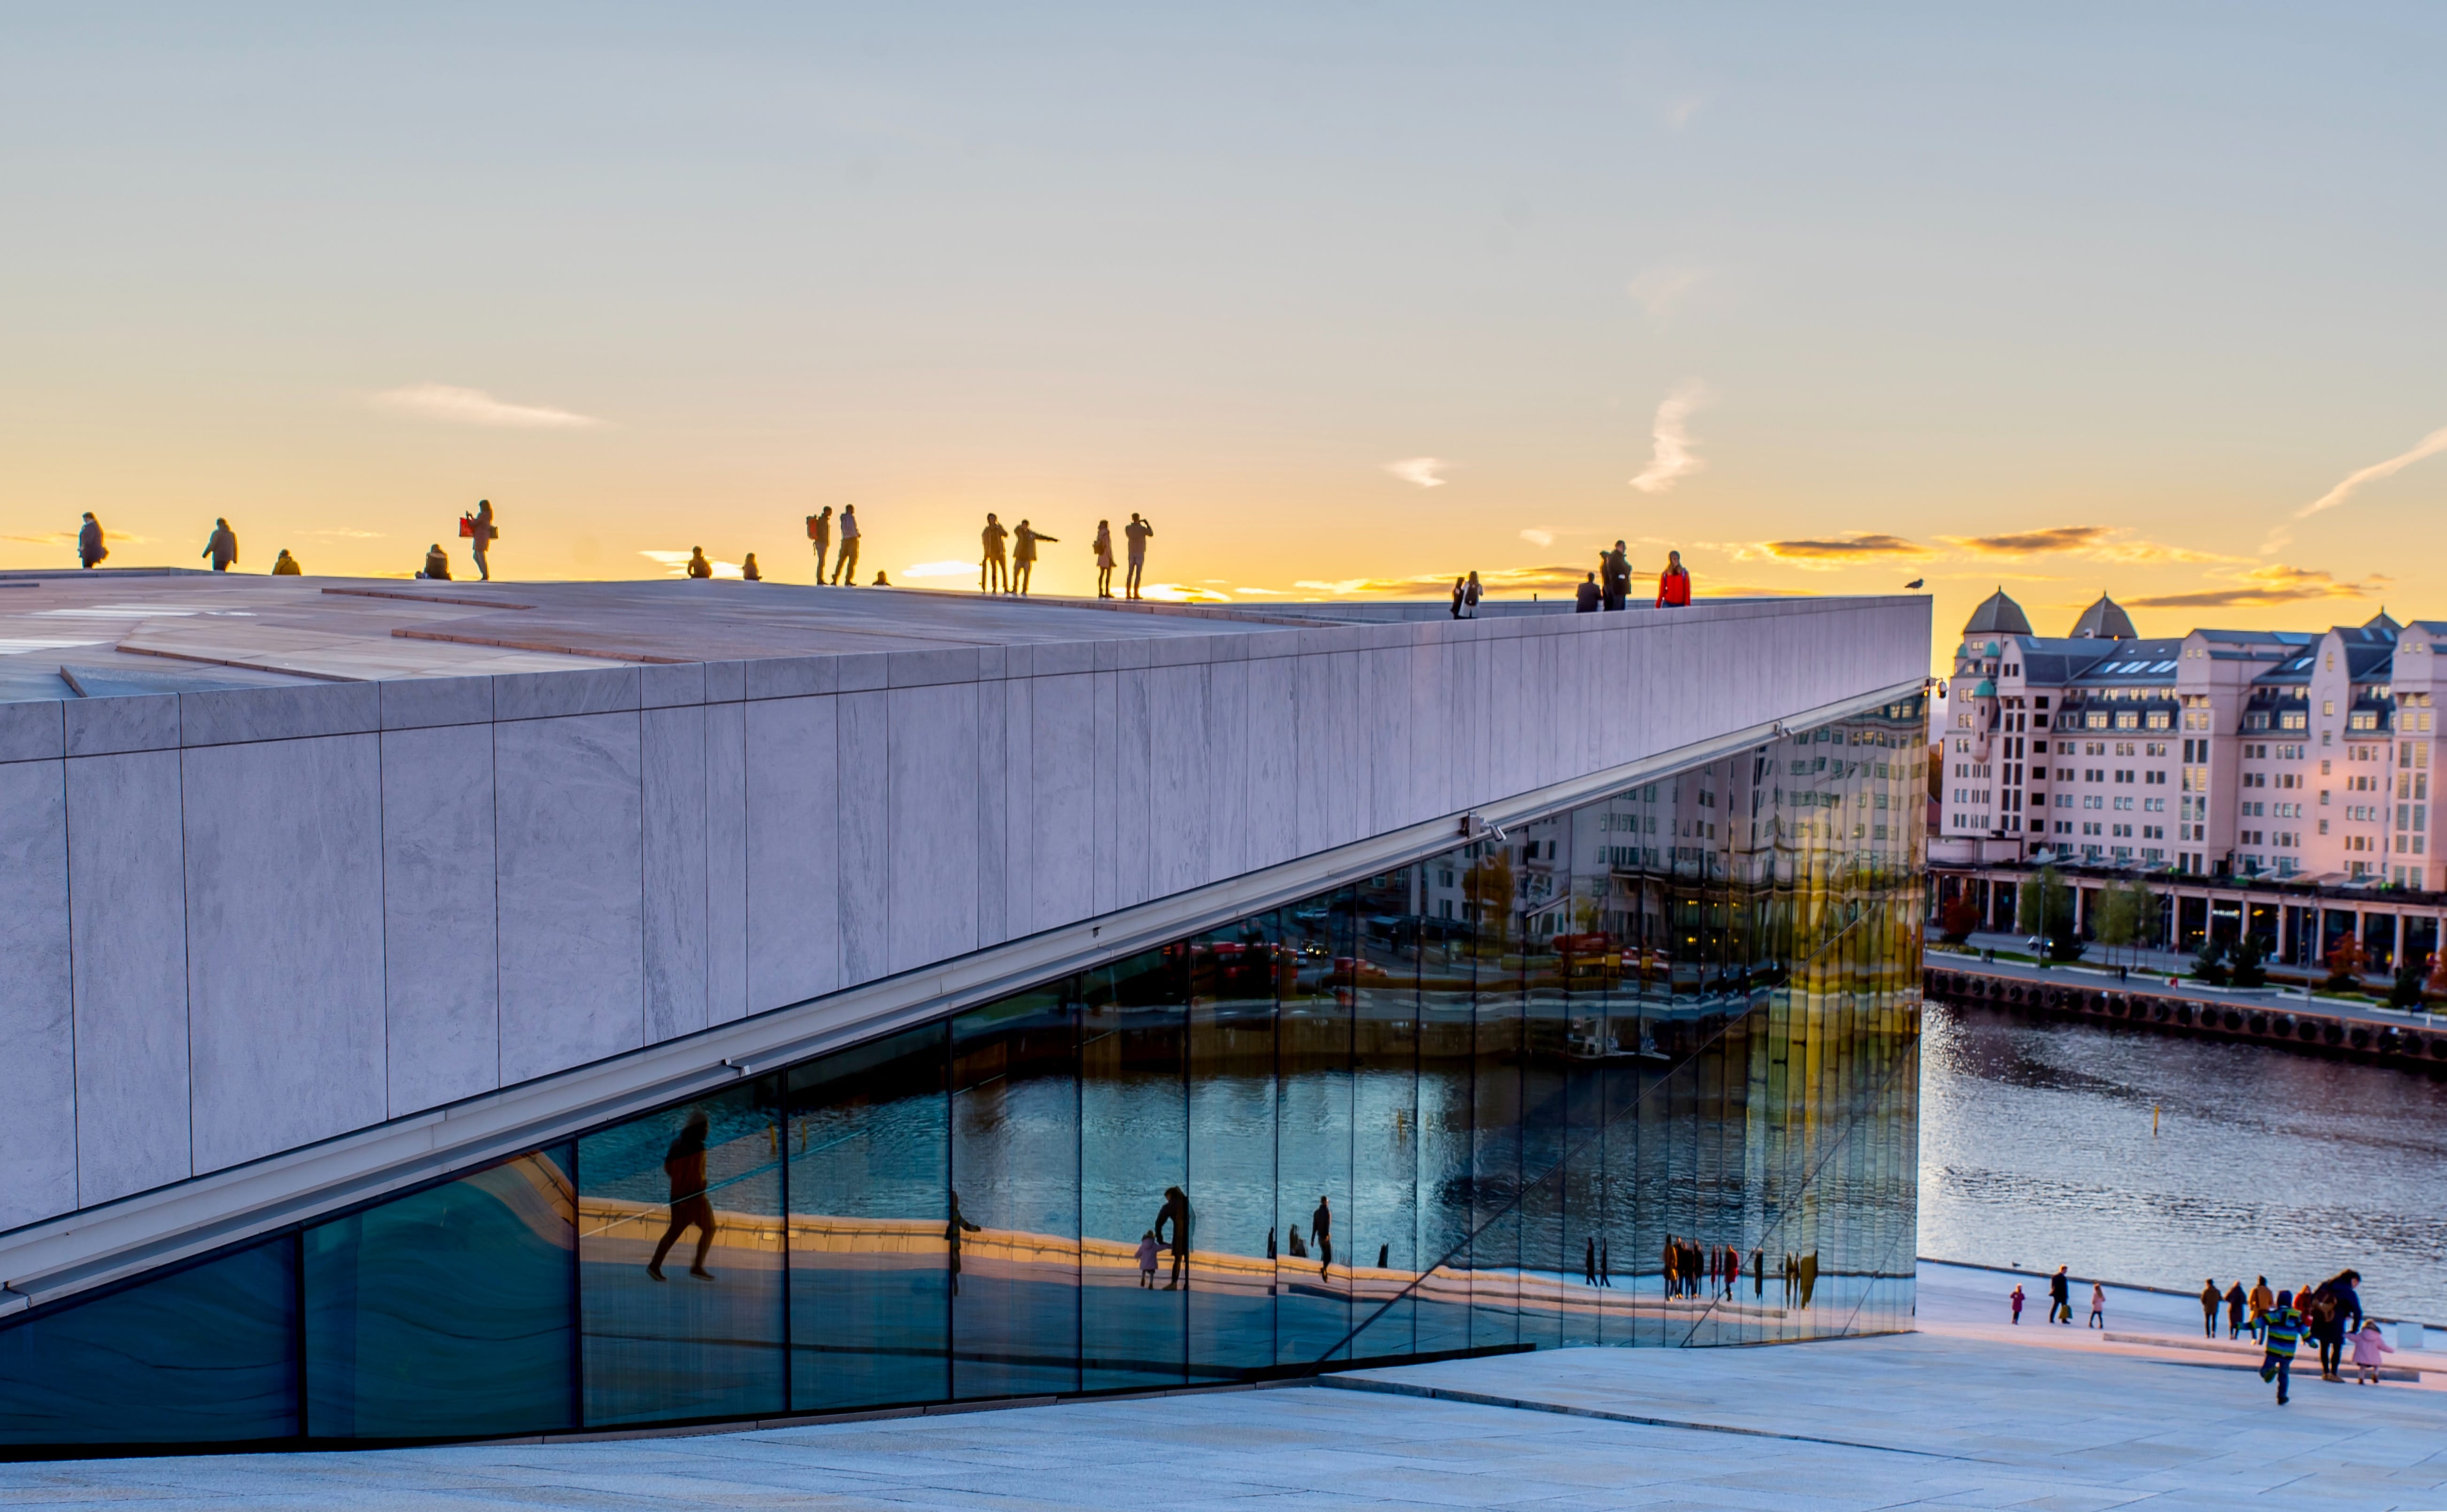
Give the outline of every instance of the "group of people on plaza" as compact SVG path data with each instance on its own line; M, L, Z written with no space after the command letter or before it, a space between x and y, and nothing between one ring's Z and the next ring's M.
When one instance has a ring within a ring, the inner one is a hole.
M995 513L989 512L981 535L979 592L1023 596L1029 594L1040 544L1056 543L1059 539L1034 529L1029 520L1022 519L1015 529L1005 529ZM1135 511L1122 531L1126 542L1128 566L1124 597L1139 599L1148 542L1155 528ZM1112 598L1111 576L1117 564L1110 520L1099 520L1091 548L1097 572L1097 597Z
M1633 574L1625 540L1618 539L1612 549L1602 554L1600 569L1586 575L1584 582L1576 587L1576 613L1618 612L1628 608ZM1660 572L1654 608L1687 607L1691 601L1691 578L1677 551L1670 551L1667 568Z
M2307 1335L2319 1348L2321 1380L2341 1382L2348 1345L2361 1383L2377 1385L2383 1355L2394 1351L2384 1341L2378 1322L2364 1315L2358 1290L2361 1275L2349 1268L2319 1283L2272 1291L2265 1275L2248 1288L2238 1279L2223 1290L2210 1277L2199 1293L2205 1337L2216 1339L2222 1321L2230 1341L2248 1336L2264 1347L2261 1377L2275 1384L2279 1405L2289 1401L2290 1368L2300 1341ZM2060 1265L2050 1278L2048 1323L2071 1326L2074 1317L2068 1269ZM2106 1297L2102 1282L2092 1283L2088 1327L2103 1331ZM2019 1325L2026 1295L2019 1281L2007 1296L2013 1322Z
M472 556L481 579L489 581L488 547L499 533L493 522L493 508L488 501L480 501L474 510L462 517L459 534L471 541ZM212 572L225 573L241 560L238 539L225 517L218 518L199 558L209 561ZM96 570L109 555L104 531L93 511L84 512L77 539L79 565L85 570ZM448 580L451 576L447 555L437 540L430 547L414 577ZM303 564L285 547L278 550L269 572L273 576L303 576Z

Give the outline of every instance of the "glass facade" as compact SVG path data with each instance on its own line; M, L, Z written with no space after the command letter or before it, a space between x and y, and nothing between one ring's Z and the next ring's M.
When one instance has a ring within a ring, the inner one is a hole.
M0 1328L0 1451L115 1444L390 1442L503 1435L1194 1385L1474 1350L1774 1342L1909 1327L1914 1247L1924 752L1917 699L1747 750L894 1035L848 1049Z

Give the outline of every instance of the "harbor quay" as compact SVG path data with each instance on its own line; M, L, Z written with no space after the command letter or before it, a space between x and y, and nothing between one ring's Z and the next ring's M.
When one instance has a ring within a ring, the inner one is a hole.
M1588 1348L1767 1344L1891 1333L1912 1327L1928 611L1913 598L1729 600L1631 614L1252 611L712 582L491 584L95 575L30 579L2 605L11 636L64 642L49 671L15 657L0 709L7 1062L0 1066L0 1452L36 1463L199 1451L252 1455L700 1429L1302 1380L1355 1369Z

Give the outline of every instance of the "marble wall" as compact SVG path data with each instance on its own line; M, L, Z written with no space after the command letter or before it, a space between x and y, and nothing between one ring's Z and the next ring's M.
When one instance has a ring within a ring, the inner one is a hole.
M1676 614L1555 614L1293 628L1214 620L1214 634L0 706L0 1230L158 1186L1918 678L1927 664L1925 601L1828 599L1707 605Z

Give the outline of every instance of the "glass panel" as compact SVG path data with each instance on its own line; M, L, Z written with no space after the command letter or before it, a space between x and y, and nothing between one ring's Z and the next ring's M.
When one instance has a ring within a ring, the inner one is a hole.
M110 1445L224 1442L284 1438L296 1433L295 1239L286 1237L12 1323L0 1331L0 1446Z
M720 1094L664 1109L587 1136L579 1142L579 1282L585 1423L598 1427L678 1418L771 1414L784 1409L785 1263L777 1079L764 1078Z
M1274 1270L1280 1240L1274 1203L1276 1153L1276 983L1280 917L1272 913L1193 940L1189 953L1189 1190L1198 1194L1187 1323L1189 1372L1193 1380L1231 1379L1276 1363Z
M1277 1353L1280 1364L1304 1364L1346 1355L1352 1319L1349 1293L1355 1252L1366 1242L1351 1226L1353 990L1352 892L1343 888L1285 909L1285 970L1278 1024L1280 1134L1275 1202L1286 1228L1277 1265Z
M947 1090L948 1026L937 1023L799 1066L790 1072L788 1167L792 1411L825 1410L945 1399L949 1394L949 1141Z
M1413 1313L1414 1349L1425 1354L1470 1349L1475 1101L1474 939L1470 929L1441 912L1441 905L1458 895L1458 879L1467 864L1458 851L1422 864L1423 890L1432 908L1422 922L1419 972L1419 1036L1417 1099L1420 1137L1416 1163L1418 1253L1427 1274L1417 1291Z
M562 1144L304 1231L307 1430L316 1438L492 1437L576 1427L575 1235L570 1147Z
M949 1216L955 1396L966 1398L1076 1391L1079 1388L1079 1109L1076 979L1066 980L957 1017L952 1024L952 1184Z
M1521 957L1517 948L1515 898L1519 883L1512 845L1484 841L1468 848L1474 951L1472 1214L1470 1348L1511 1346L1519 1341L1523 1121Z
M1414 865L1362 881L1356 889L1355 1000L1354 1157L1351 1230L1359 1246L1352 1257L1354 1302L1359 1332L1351 1350L1355 1358L1405 1355L1413 1351L1419 1213L1418 960L1420 938L1421 869Z
M1183 1385L1186 1301L1196 1221L1187 1186L1186 946L1137 954L1086 974L1080 1012L1080 1281L1082 1388L1090 1390Z

